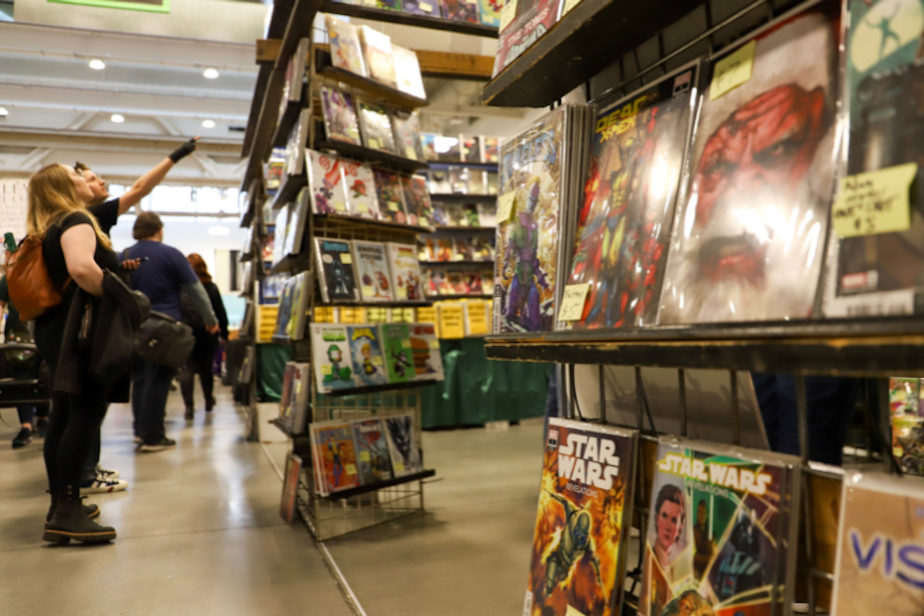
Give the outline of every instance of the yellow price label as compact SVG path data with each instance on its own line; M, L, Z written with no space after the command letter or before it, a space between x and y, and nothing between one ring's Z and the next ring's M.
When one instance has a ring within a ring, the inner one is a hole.
M365 462L369 462L371 461L371 457L369 451L361 451L359 452L360 456L360 461Z
M415 148L411 146L407 145L406 147L405 145L405 152L406 158L417 160L417 157Z
M359 206L360 212L365 213L369 213L370 209L367 203L361 202L360 201Z
M909 193L911 184L916 175L918 168L917 162L846 177L841 182L841 190L832 210L833 224L836 234L842 238L905 231L910 228L911 223Z
M562 18L575 7L579 4L581 0L566 0L562 12Z
M363 4L370 7L375 7L378 5L377 4L376 0L363 0Z
M383 361L382 357L377 355L371 358L371 363L375 366L381 366L383 365Z
M429 345L432 350L437 350L437 352L440 348L440 344L438 340L436 339L431 339Z
M334 201L333 204L334 208L336 211L345 212L347 211L346 204L345 202L339 201Z
M341 253L340 259L343 264L351 265L352 263L352 258L351 254L347 253Z
M710 101L717 99L733 89L747 82L752 77L756 41L752 40L731 54L716 63L710 88Z
M434 12L433 11L433 7L431 4L423 2L419 2L418 4L419 8L425 12L430 13Z
M502 32L513 21L516 16L517 10L517 0L509 0L503 7L501 11L499 30Z
M402 338L401 343L402 348L411 348L411 343L409 339L403 339Z
M516 190L504 194L499 197L498 201L496 219L496 223L508 222L513 212Z
M394 466L394 470L396 474L400 474L404 472L405 471L405 467L403 463L401 462L396 462L392 465Z
M374 287L367 285L363 285L362 288L362 293L364 297L372 297L374 294Z
M580 320L583 312L590 286L589 282L584 284L567 285L564 290L561 306L559 310L559 320L564 321L575 321Z
M355 475L357 474L357 470L355 464L349 463L345 465L345 467L348 475Z
M332 366L330 365L322 365L321 367L322 373L324 376L328 376L332 375Z
M389 210L397 212L400 208L398 202L394 201L390 201L389 200L388 205Z

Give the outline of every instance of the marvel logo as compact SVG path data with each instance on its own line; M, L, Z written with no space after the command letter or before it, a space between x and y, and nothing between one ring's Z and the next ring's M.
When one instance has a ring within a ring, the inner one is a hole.
M878 282L878 274L874 269L866 272L861 272L842 276L842 289L845 291L854 291L858 290L871 289L876 287Z

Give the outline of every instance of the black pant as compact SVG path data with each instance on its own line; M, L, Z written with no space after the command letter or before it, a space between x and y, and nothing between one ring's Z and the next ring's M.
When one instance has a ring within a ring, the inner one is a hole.
M194 408L194 387L195 375L199 375L206 403L209 407L213 396L213 364L218 344L214 337L209 336L210 339L197 338L196 345L186 365L179 375L180 387L186 408Z
M76 488L80 483L85 463L91 450L91 444L97 436L108 407L109 387L98 383L87 380L83 385L83 393L78 396L57 393L53 394L49 424L44 446L44 455L50 490L54 493L60 493L67 490L68 486Z
M17 406L18 415L21 424L29 423L35 428L33 421L35 417L47 419L49 414L49 406L46 402L41 404L25 404ZM39 378L39 368L38 363L33 367L17 367L12 369L12 378L19 380L30 380Z
M165 437L164 420L167 400L171 383L178 370L174 368L149 362L136 356L134 361L132 383L132 405L135 433L146 443L154 443Z

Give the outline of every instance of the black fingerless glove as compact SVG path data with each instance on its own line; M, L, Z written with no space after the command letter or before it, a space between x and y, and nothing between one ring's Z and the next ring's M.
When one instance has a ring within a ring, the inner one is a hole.
M193 152L196 148L196 140L191 139L186 142L169 155L170 160L175 164Z

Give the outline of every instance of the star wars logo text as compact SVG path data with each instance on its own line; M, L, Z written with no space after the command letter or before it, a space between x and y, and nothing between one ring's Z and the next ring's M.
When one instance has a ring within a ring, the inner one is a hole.
M849 533L850 547L849 556L854 559L861 572L866 574L879 567L882 577L891 580L896 580L919 591L924 590L924 547L913 542L896 542L892 539L876 534L867 545L858 530L852 529Z
M658 468L663 472L691 478L707 483L760 496L766 494L768 485L772 483L774 477L767 473L759 473L733 465L711 463L677 454L667 454L663 460L659 461Z
M558 474L560 478L564 478L608 491L613 485L613 478L618 476L619 470L619 457L615 455L615 443L610 440L579 434L568 434L564 445L560 446L558 450Z

